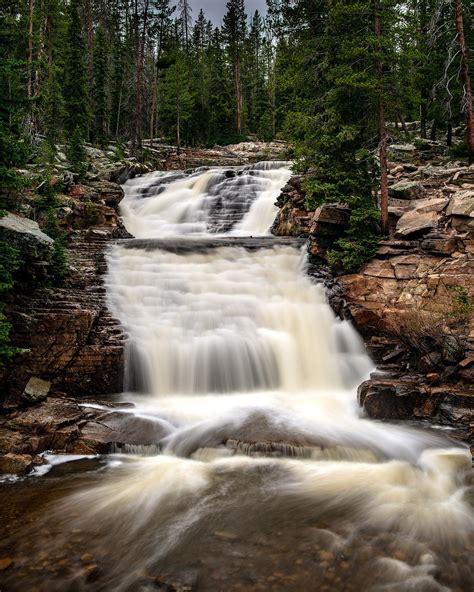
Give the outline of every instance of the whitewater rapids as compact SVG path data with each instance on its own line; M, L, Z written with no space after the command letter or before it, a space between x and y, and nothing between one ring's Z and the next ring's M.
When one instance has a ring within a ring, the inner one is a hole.
M106 284L110 309L121 322L127 334L126 375L125 412L156 422L161 436L154 447L121 448L133 454L118 455L94 483L66 498L52 520L56 527L82 533L96 561L107 567L82 590L127 592L159 589L160 582L181 582L171 589L214 591L244 591L445 592L471 591L474 522L469 485L471 459L468 449L433 431L369 421L357 406L356 389L374 367L352 325L336 319L325 298L324 287L308 277L306 253L298 247L274 245L269 232L277 211L274 202L291 175L290 163L280 162L241 167L204 169L191 173L155 173L127 182L121 209L126 228L138 239L150 239L144 247L117 245L109 252ZM239 245L238 238L267 237L256 250ZM212 241L217 237L235 237L235 244L221 246ZM199 249L180 249L190 237L198 241ZM48 590L65 590L50 583ZM162 248L168 239L173 248Z

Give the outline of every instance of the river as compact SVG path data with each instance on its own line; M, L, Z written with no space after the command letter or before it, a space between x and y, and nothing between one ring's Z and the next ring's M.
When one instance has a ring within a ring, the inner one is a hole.
M38 509L31 525L24 524L11 536L25 569L23 581L7 579L3 590L79 590L127 592L160 590L245 591L394 591L438 592L471 590L474 522L468 482L471 459L468 449L436 431L367 420L357 405L356 389L374 367L352 325L336 318L326 300L323 286L308 275L306 253L298 241L276 240L268 233L276 214L275 199L291 173L287 162L269 162L244 167L203 169L190 173L155 173L127 182L122 207L123 222L136 239L116 245L109 251L106 284L110 308L127 333L124 410L156 424L156 445L121 447L116 454L58 465L45 475L25 479L11 488L16 512L32 498Z

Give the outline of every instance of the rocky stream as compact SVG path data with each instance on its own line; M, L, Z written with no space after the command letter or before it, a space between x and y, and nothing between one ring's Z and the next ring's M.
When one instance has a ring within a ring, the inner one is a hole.
M293 175L282 145L247 144L210 151L185 151L178 157L169 147L154 147L155 166L147 167L130 158L114 164L107 153L89 148L91 170L80 183L58 162L57 175L62 179L61 224L68 233L68 273L62 287L35 289L34 280L47 267L51 241L32 214L31 199L26 194L21 212L0 218L0 237L22 245L29 255L32 277L19 284L6 310L13 325L13 343L26 350L13 367L3 372L0 402L0 522L5 526L0 548L0 589L49 591L218 591L271 590L468 592L474 586L471 453L473 422L474 325L464 331L462 356L440 346L416 355L403 335L406 319L454 316L453 294L474 296L473 264L474 168L448 159L434 143L423 146L397 145L391 147L391 236L380 242L376 257L355 274L332 273L326 262L327 253L347 225L348 213L344 206L306 207L303 178Z

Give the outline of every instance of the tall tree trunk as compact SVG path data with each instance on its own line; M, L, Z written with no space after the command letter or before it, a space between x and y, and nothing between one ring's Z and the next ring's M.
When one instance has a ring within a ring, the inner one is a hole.
M419 0L419 22L420 26L419 37L419 42L418 42L420 54L425 57L422 59L427 59L426 51L428 23L427 8L427 0ZM428 104L430 95L426 83L426 79L422 79L420 113L420 134L423 139L427 139L427 128Z
M181 138L180 127L181 123L180 112L180 102L178 98L177 105L177 154L179 155L181 151Z
M377 41L377 65L379 84L379 149L380 171L380 186L381 196L380 200L381 218L382 233L385 235L389 233L388 214L388 175L387 152L387 137L385 119L384 93L382 43L382 34L380 8L380 3L376 0L375 5L375 34Z
M85 0L84 5L84 13L86 34L87 50L87 60L89 75L92 76L93 68L93 16L92 11L91 0Z
M241 78L241 70L240 57L237 57L235 65L235 81L236 103L236 117L237 131L239 135L242 133L242 101Z
M28 74L27 85L27 95L30 100L33 95L33 27L34 5L34 0L29 0L28 17L28 46L27 69Z
M136 79L135 121L133 140L133 146L141 148L142 142L142 102L144 63L146 38L148 17L149 0L146 0L143 9L143 25L141 35L139 39L137 56Z
M453 131L451 122L448 122L447 125L447 134L446 143L448 147L452 147L452 133Z
M466 123L468 154L469 165L474 162L474 126L473 103L468 58L468 50L465 42L463 16L461 0L454 0L454 9L457 38L461 56L461 74L463 83L464 91Z

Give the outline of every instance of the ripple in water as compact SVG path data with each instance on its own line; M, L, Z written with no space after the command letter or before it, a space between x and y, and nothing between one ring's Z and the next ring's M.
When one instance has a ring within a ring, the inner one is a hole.
M431 432L370 421L362 416L356 402L356 387L373 367L357 334L349 324L335 319L320 285L314 284L305 272L305 255L294 247L270 245L264 248L250 251L241 246L220 246L196 252L116 247L110 253L107 286L111 310L122 321L127 333L127 394L123 397L136 403L130 412L167 428L153 446L129 449L131 456L115 456L113 463L76 480L69 495L60 495L56 510L46 514L46 525L53 533L40 549L57 563L45 563L46 575L29 575L38 590L103 590L306 591L466 591L472 589L473 513L468 497L470 455L467 449ZM128 182L122 210L127 229L139 238L171 239L190 234L203 240L214 234L239 237L267 235L276 211L274 201L290 174L288 163L262 163L250 167L202 170L195 173L157 173ZM29 570L27 559L18 569ZM61 559L66 544L68 561ZM9 581L12 590L22 589Z

